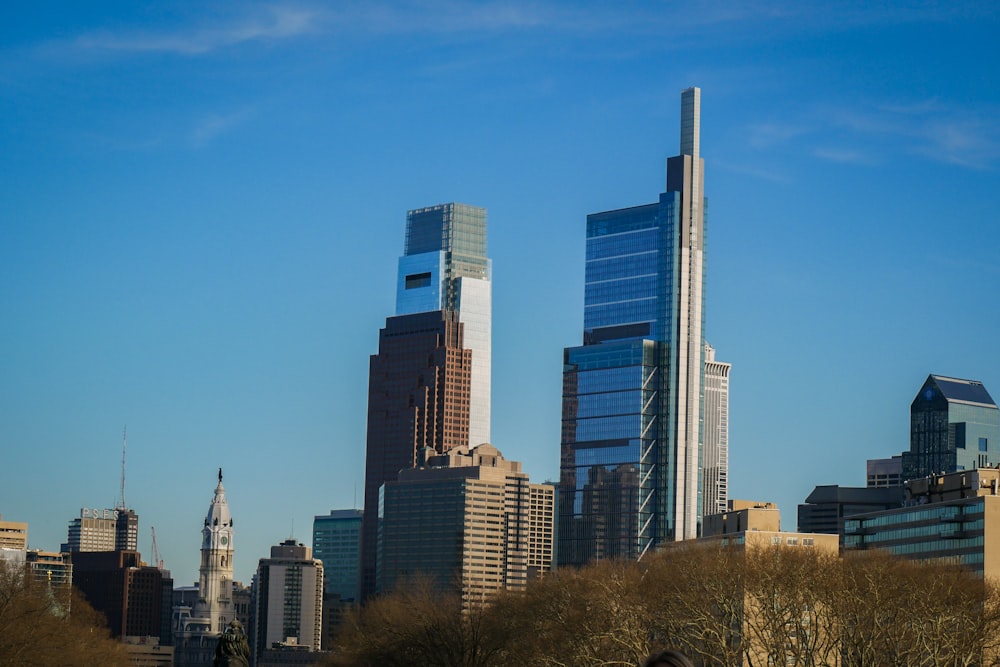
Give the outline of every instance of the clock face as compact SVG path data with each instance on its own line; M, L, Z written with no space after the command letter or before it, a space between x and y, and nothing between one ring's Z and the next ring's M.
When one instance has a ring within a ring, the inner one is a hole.
M934 391L932 388L928 387L925 392L924 395L925 400L931 400L934 396Z
M220 540L221 544L224 546L228 544L228 537L224 536L222 536Z

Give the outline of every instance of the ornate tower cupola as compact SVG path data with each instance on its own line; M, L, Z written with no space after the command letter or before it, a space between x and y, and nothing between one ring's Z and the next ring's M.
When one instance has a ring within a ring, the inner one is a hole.
M199 584L199 598L195 615L211 621L211 633L222 633L227 625L234 617L232 598L233 554L233 523L222 482L222 468L218 474L218 483L204 523L201 553L201 560Z

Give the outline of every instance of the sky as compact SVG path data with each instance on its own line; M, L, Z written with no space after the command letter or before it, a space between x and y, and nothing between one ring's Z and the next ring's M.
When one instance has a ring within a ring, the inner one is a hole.
M908 448L908 407L928 373L980 380L1000 399L997 288L1000 278L1000 5L976 2L449 2L8 2L0 12L0 507L4 520L29 522L29 547L56 551L82 507L113 507L120 499L122 432L128 426L125 502L140 515L139 550L151 562L154 526L160 555L179 586L197 579L201 527L221 467L235 526L235 576L247 583L270 547L291 536L309 545L313 516L362 505L368 365L386 317L394 313L395 280L408 210L451 201L487 207L493 274L493 443L538 481L558 479L562 350L582 341L585 217L589 213L655 202L665 185L665 159L678 153L680 90L702 88L702 150L708 199L706 333L720 360L732 363L730 406L730 497L777 502L785 529L795 529L796 507L817 484L865 485L865 459L890 456Z

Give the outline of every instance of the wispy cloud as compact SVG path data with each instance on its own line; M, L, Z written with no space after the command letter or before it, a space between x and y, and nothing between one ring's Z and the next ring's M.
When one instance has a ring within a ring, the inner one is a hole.
M918 157L974 169L991 169L1000 164L1000 128L994 119L1000 115L1000 109L949 104L942 100L936 98L926 100L863 104L821 108L781 122L775 120L749 125L745 132L747 146L761 152L790 148L825 161L848 164L873 166L893 159Z
M70 46L75 49L91 52L154 53L170 53L184 55L198 55L249 42L287 39L317 31L320 14L311 10L280 6L265 8L254 15L235 20L225 25L187 29L170 32L130 31L123 32L101 31L82 35L71 41Z
M814 156L823 160L840 163L863 165L872 165L878 162L873 156L854 150L842 148L828 147L819 147L813 150Z
M191 141L197 147L203 146L222 134L244 122L252 113L251 108L247 108L226 114L211 113L204 116L197 121L191 135Z
M914 103L873 105L867 109L838 110L829 115L832 126L866 138L869 144L874 141L880 142L884 150L900 152L911 155L918 155L939 161L979 169L990 168L1000 161L1000 129L994 121L1000 110L949 105L936 98Z
M664 11L662 7L637 5L624 10L618 3L593 2L569 4L543 0L486 0L476 3L453 0L378 1L362 3L323 3L301 0L296 4L239 4L238 14L171 30L142 29L96 30L65 41L54 41L41 46L42 50L70 50L99 54L130 53L165 53L194 56L252 42L285 40L307 34L331 34L346 37L393 34L460 35L538 30L577 35L605 35L612 31L617 34L660 35L667 29L675 37L660 45L665 48L674 43L696 47L700 30L731 26L730 38L764 39L769 32L759 29L766 23L770 30L809 31L843 30L846 25L945 20L952 17L991 13L987 3L969 4L957 1L944 8L935 3L918 3L910 7L879 11L858 0L829 11L787 0L717 0L700 3L697 12Z

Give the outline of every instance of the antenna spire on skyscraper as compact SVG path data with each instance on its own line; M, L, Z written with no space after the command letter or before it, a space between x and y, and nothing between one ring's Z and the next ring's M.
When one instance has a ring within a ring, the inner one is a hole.
M125 496L125 482L126 460L127 428L127 424L123 428L123 439L122 456L121 469L120 494L119 503L117 509L126 509Z

